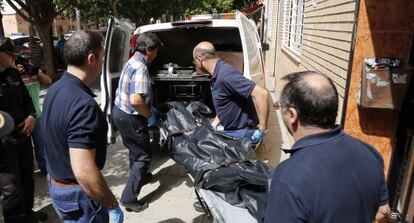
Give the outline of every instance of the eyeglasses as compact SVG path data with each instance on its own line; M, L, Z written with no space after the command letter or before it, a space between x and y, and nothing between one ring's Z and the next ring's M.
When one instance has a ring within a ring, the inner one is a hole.
M276 101L273 105L276 109L280 109L284 107L289 107L287 106L280 105L280 102L278 101Z

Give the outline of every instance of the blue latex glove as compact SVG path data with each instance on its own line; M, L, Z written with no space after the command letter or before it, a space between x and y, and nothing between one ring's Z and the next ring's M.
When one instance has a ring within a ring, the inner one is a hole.
M251 141L255 144L256 144L265 137L266 133L261 131L258 129L256 129L252 137L251 136Z
M148 119L148 127L149 127L153 126L156 122L159 116L159 112L155 107L151 107L150 112L151 110L151 115Z
M109 215L111 223L123 223L124 217L124 216L123 212L118 204L115 208L109 209L108 210Z

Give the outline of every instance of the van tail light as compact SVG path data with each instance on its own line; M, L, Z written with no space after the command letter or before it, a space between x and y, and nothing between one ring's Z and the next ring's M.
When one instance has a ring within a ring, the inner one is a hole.
M129 58L133 56L134 55L136 42L137 42L138 34L134 34L131 38L130 41L130 45Z

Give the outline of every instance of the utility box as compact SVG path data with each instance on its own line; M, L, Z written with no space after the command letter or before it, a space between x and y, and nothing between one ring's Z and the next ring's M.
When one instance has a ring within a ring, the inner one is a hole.
M414 71L414 67L408 64L400 64L399 59L379 58L368 58L364 60L359 101L359 106L367 108L380 108L385 109L400 110L402 106L406 93Z

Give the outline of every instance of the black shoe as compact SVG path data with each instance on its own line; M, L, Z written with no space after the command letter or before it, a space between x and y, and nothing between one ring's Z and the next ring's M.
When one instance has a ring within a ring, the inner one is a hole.
M148 208L148 202L140 203L142 202L136 202L134 203L121 203L122 206L126 208L124 209L128 212L140 212Z
M194 209L198 212L202 212L204 213L206 212L204 207L203 206L200 201L197 201L193 203L193 205Z
M142 180L143 185L150 183L153 178L153 174L150 172L148 172L144 177L143 182Z
M30 215L30 217L33 223L34 222L44 222L48 220L48 215L46 213L42 212L39 211L39 212L32 211Z

